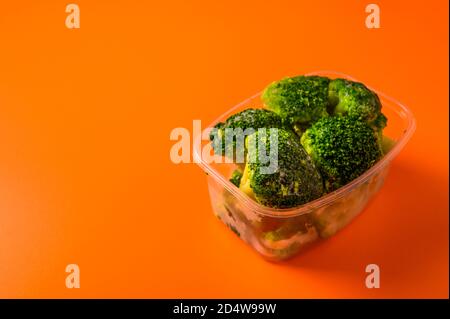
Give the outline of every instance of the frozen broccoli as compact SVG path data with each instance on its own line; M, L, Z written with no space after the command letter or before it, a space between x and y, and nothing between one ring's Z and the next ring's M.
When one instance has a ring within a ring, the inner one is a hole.
M270 174L264 173L262 169L266 164L262 162L258 155L261 152L260 147L264 147L265 151L270 149L274 132L267 130L263 136L259 131L247 137L246 142L248 148L247 161L241 181L240 188L251 197L261 204L271 207L280 208L285 208L297 206L315 199L321 196L323 192L323 188L320 175L318 171L308 155L302 147L298 138L293 132L281 129L277 129L277 150L276 159L269 158L277 162L277 167L276 171Z
M298 131L302 131L312 123L320 118L328 115L327 111L328 103L328 88L330 80L326 77L314 76L296 76L298 77L287 78L272 83L265 89L262 95L262 99L267 108L282 116L284 122L293 127Z
M242 176L242 172L238 170L234 170L231 176L230 181L232 183L236 186L239 187Z
M301 143L307 152L315 162L324 180L324 186L327 191L332 191L344 185L359 176L372 166L381 157L382 153L376 134L367 124L352 117L340 116L334 116L321 119L315 123L303 135L301 139Z
M387 123L387 119L381 112L381 103L376 93L367 88L364 84L344 79L339 78L330 81L328 95L329 93L329 108L330 114L351 116L366 122L377 131L383 129Z
M247 109L231 116L224 122L218 123L210 133L210 138L215 154L220 155L236 154L236 149L243 149L244 145L245 136L249 135L260 128L282 128L282 123L281 118L275 113L265 109ZM240 133L234 129L243 129Z

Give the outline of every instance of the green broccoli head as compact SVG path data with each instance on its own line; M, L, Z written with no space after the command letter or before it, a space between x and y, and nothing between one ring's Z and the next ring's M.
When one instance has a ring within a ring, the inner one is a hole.
M328 96L328 86L330 81L327 77L313 76L296 76L298 77L287 78L272 83L265 89L261 97L266 107L278 114L282 117L284 122L292 126L296 125L301 129L322 117L327 116Z
M240 145L240 143L244 144L245 136L249 135L260 128L282 128L282 119L275 113L265 109L247 109L231 116L224 122L218 123L210 133L210 138L215 154L220 155L236 154L236 150L237 146L243 149L244 145ZM234 130L236 129L242 129L241 133Z
M304 133L301 139L301 143L308 154L312 157L318 168L324 180L325 190L332 191L346 184L360 175L372 166L382 155L376 132L366 123L358 120L352 117L340 116L335 116L322 119L318 121Z
M329 84L329 110L331 114L342 115L346 115L366 122L376 130L381 130L387 125L387 119L381 112L381 103L376 93L367 88L364 84L344 79L333 79Z
M282 129L266 130L264 135L260 130L246 138L246 144L248 148L247 161L241 181L240 186L241 190L260 203L266 206L278 208L287 208L300 205L320 197L323 193L323 187L321 177L311 159L302 147L298 137L295 133ZM267 167L267 162L262 161L259 154L264 153L266 156L269 149L271 154L268 157L268 162L272 163L276 163L276 170L270 173L265 173L263 169ZM277 152L271 152L276 147Z

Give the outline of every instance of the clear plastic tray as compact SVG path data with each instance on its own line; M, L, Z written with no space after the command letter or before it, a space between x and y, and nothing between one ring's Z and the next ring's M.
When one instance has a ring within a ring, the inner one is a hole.
M318 199L294 208L284 209L274 209L260 205L244 193L229 181L232 172L238 167L234 164L226 163L208 163L201 157L203 145L210 143L197 135L194 145L194 159L207 174L207 178L211 202L215 215L242 239L249 244L265 258L274 261L282 260L293 256L311 244L321 239L330 237L348 224L362 211L370 199L376 194L383 184L388 172L390 163L406 144L415 130L415 120L409 108L389 97L371 88L378 94L383 106L382 110L388 119L388 124L383 133L396 142L387 154L370 169L359 177L343 187ZM222 115L207 127L208 131L216 124L225 120L228 116L248 108L261 108L263 104L258 93L237 105ZM330 78L345 78L358 81L347 75L330 71L320 71L307 74L326 76Z

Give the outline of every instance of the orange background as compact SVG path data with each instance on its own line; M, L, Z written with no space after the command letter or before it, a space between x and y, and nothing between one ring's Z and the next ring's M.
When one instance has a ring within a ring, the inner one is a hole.
M370 1L155 1L76 1L81 10L81 29L72 31L65 27L67 1L2 1L0 15L0 297L201 297L264 297L273 298L352 297L357 298L448 297L448 1L375 1L381 8L381 29L371 31L365 27L365 7ZM231 107L280 77L323 69L345 72L410 106L417 119L417 132L392 166L384 187L364 212L348 228L286 263L275 264L264 261L218 220L211 211L204 173L194 164L175 165L169 160L170 132L175 127L191 128L193 119L201 119L205 125ZM81 289L65 289L65 266L71 262L81 266ZM365 289L365 265L375 263L381 267L381 289Z

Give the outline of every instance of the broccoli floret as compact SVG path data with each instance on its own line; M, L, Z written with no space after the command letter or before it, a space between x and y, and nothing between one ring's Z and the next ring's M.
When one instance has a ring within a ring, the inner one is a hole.
M312 158L317 166L324 180L324 186L327 191L332 191L344 185L359 176L372 166L380 158L382 154L376 134L368 124L352 117L340 116L323 118L318 121L304 133L301 139L301 143L307 152Z
M381 112L381 103L376 93L367 88L364 84L344 79L333 79L329 84L329 88L328 92L329 96L329 110L330 114L341 115L346 115L366 122L376 130L381 130L387 125L387 119Z
M244 142L245 138L245 135L249 135L260 128L282 128L282 123L281 118L275 113L265 109L247 109L231 116L224 122L218 123L210 133L210 138L215 154L220 155L236 154L236 149L244 148L244 145L237 145L240 141ZM232 131L235 129L242 129L241 133ZM238 138L240 133L242 138Z
M272 83L265 89L261 97L266 107L278 114L282 117L284 122L291 126L295 126L297 132L301 133L305 126L307 127L313 122L324 116L328 116L327 110L328 102L328 88L330 80L326 77L314 76L296 76L298 77L286 78Z
M381 132L387 125L387 117L382 113L380 113L371 124L371 126L378 130L377 131Z
M238 170L234 170L230 178L230 182L234 184L235 186L239 187L242 176L242 172Z
M287 208L300 205L315 199L321 196L323 192L321 177L311 159L300 144L299 138L292 132L278 128L276 137L273 131L266 130L266 134L262 134L259 131L247 137L246 142L248 148L247 161L241 181L240 188L251 197L260 203L266 206L278 208ZM268 151L273 143L273 139L277 141L277 151L275 155L270 152L270 161L277 161L277 169L271 173L265 173L262 168L267 167L267 163L263 163L260 158L259 153L263 150Z

